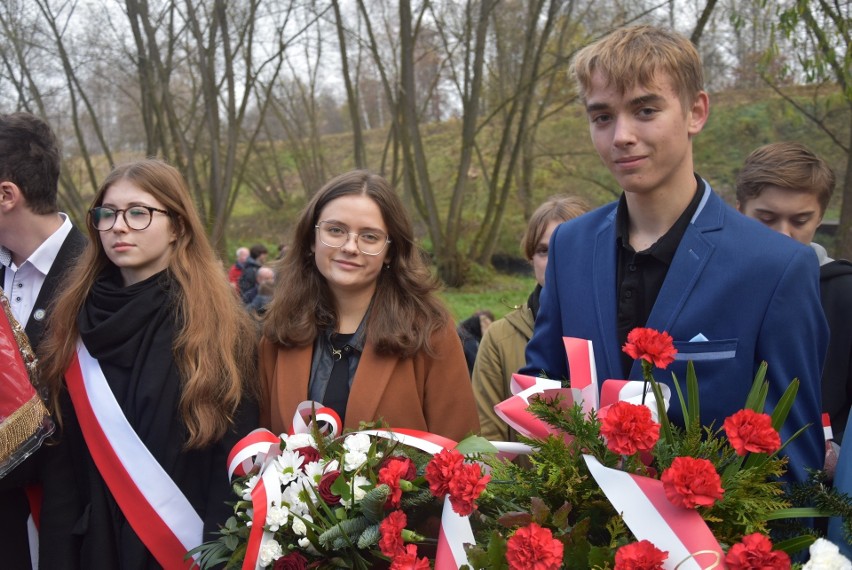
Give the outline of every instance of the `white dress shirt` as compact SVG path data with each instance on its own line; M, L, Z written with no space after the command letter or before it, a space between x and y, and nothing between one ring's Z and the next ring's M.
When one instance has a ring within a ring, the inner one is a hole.
M62 225L35 250L20 266L16 266L11 258L11 251L0 245L0 261L5 267L5 273L3 287L6 295L10 302L12 312L22 327L26 327L33 308L46 278L64 242L72 228L71 221L65 213L59 213L63 220ZM44 315L35 315L36 319L44 318Z

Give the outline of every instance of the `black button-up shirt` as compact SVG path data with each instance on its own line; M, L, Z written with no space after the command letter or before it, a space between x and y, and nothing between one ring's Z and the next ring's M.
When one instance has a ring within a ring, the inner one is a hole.
M628 210L624 194L622 194L617 210L616 226L617 248L617 327L620 346L624 345L628 334L633 328L645 326L680 242L692 218L697 210L705 189L704 181L696 175L697 189L691 202L671 228L656 242L644 251L636 252L629 243L628 222ZM622 351L621 356L624 378L628 376L634 360Z

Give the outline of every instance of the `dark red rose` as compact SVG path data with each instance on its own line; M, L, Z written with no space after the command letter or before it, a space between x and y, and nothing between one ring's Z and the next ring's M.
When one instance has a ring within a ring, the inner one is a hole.
M660 425L653 421L651 411L648 407L620 401L607 408L607 412L601 423L600 433L606 439L607 447L615 453L623 455L631 455L639 451L647 451L653 448L659 438Z
M277 559L274 564L273 570L307 570L307 560L298 552L292 552Z
M724 491L721 485L721 479L712 463L707 459L688 457L676 457L669 468L663 471L661 478L666 495L671 503L688 508L695 508L699 506L709 506L722 497Z
M302 470L304 471L305 466L309 463L317 461L321 458L319 452L316 448L310 446L306 446L295 449L294 451L299 454L304 458L302 465Z
M339 504L341 500L340 496L336 495L331 491L331 487L340 475L340 471L335 470L323 475L318 485L318 492L321 498L327 505L334 506Z
M444 449L433 457L427 466L425 472L425 476L433 495L439 498L443 498L449 492L449 484L454 476L455 472L464 461L464 456L455 449L451 450Z
M772 550L772 543L766 536L759 533L754 533L743 537L742 542L738 543L731 547L725 558L725 563L729 570L760 570L764 569L781 570L787 570L791 568L791 558L783 551Z
M383 555L390 557L394 557L398 552L402 551L404 546L403 542L402 533L407 523L407 516L402 510L397 510L391 512L380 524L380 531L381 537L379 541L379 546Z
M780 435L772 426L772 421L770 416L764 413L758 413L750 409L742 409L724 420L724 429L728 439L738 455L744 456L747 452L772 454L779 449L781 445Z
M668 552L659 550L650 542L646 540L625 545L618 549L615 558L615 570L662 570L664 561L668 558Z
M471 463L465 464L463 463L457 468L453 477L449 483L450 504L455 512L462 516L466 516L472 513L475 507L475 502L486 487L487 483L490 479L490 475L482 476L481 469L479 464Z
M630 331L627 337L627 341L622 350L633 359L642 359L653 364L658 368L664 369L673 361L677 351L674 346L672 337L666 332L660 332L653 329L637 327Z
M561 541L554 539L550 530L542 527L533 522L529 525L518 529L515 533L507 542L506 558L510 570L556 570L562 567L564 546Z

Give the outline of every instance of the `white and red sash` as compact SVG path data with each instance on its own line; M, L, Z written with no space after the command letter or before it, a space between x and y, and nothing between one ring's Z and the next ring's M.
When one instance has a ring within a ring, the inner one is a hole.
M77 351L66 373L66 382L86 443L96 465L122 512L135 532L161 566L167 570L191 568L192 559L185 560L185 552L202 544L203 522L181 491L140 439L127 420L112 392L97 361L89 354L82 341L78 340Z

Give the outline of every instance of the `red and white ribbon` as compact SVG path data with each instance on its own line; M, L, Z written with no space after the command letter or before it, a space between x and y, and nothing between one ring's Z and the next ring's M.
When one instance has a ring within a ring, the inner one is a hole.
M595 410L599 408L598 382L592 342L588 340L569 337L563 337L569 367L571 387L574 397L574 401L581 404L584 412L588 414L591 410Z
M134 431L117 402L96 359L89 354L82 342L78 340L77 351L66 373L66 382L83 435L96 466L121 510L133 529L161 566L168 570L190 568L193 560L184 560L186 552L202 543L203 522L187 499Z
M561 406L570 407L574 402L571 390L562 388L561 382L544 378L538 378L514 374L511 388L520 390L508 399L495 405L494 409L498 416L517 432L527 437L534 438L545 438L551 434L559 434L562 433L538 418L528 410L530 398L537 395L548 397L562 396Z
M339 416L331 407L326 407L319 403L308 400L300 403L297 407L291 426L290 434L303 433L311 433L312 426L315 422L319 428L319 432L323 435L329 435L333 437L341 434L343 427Z
M823 413L821 418L823 427L824 437L825 441L829 441L834 439L831 423L830 417L828 413Z
M716 566L726 556L698 511L676 506L667 499L661 481L636 475L603 466L597 459L589 455L583 455L590 472L613 506L621 514L624 521L638 540L648 540L661 550L669 552L663 565L665 569L700 570Z

